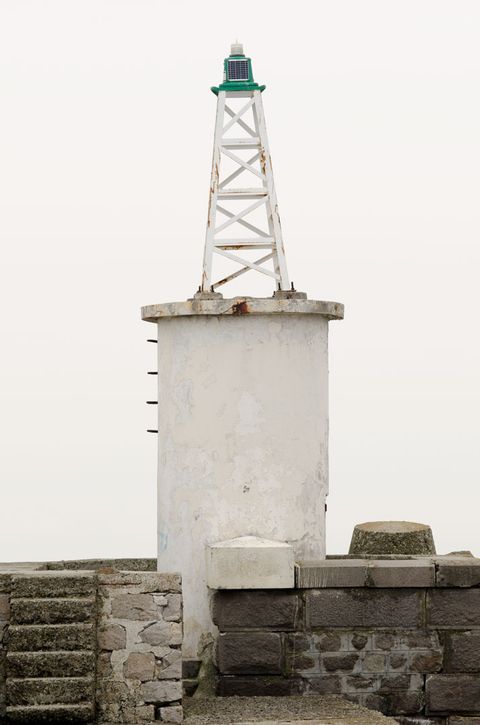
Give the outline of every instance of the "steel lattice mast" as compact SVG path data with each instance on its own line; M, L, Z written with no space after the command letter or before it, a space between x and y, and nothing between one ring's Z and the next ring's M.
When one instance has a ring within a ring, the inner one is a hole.
M231 54L224 62L224 83L211 89L218 96L214 141L208 217L206 234L201 292L212 292L222 285L251 270L270 276L275 280L275 289L286 290L290 288L275 190L261 93L266 88L254 82L250 58L245 58L242 45L234 44L231 49ZM239 268L227 276L213 282L212 274L215 255L220 255L237 264ZM266 215L265 230L247 218L250 214L263 208ZM228 158L233 164L233 171L222 178L222 164ZM242 255L242 250L261 250L261 256L252 260ZM229 106L229 99L245 99L245 102L237 112ZM248 181L242 186L236 186L237 180L241 175L248 176ZM248 157L243 158L238 154L245 150L252 150ZM239 201L244 202L240 211L235 203ZM245 229L253 235L245 236ZM237 237L240 227L243 234Z

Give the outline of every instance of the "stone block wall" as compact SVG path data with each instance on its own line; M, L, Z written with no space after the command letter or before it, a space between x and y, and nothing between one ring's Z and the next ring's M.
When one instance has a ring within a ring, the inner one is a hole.
M182 666L181 655L182 633L182 600L180 576L154 573L122 572L103 573L98 572L99 611L97 689L98 717L100 721L124 723L158 720L171 723L182 722Z
M6 718L7 722L103 722L130 723L156 720L172 723L182 722L181 650L182 636L182 605L181 582L179 575L153 572L125 572L106 567L97 571L25 570L0 572L0 721Z
M455 717L473 718L472 725L480 716L480 559L434 557L430 559L399 561L331 560L297 566L297 587L292 590L262 590L218 591L213 595L212 615L220 631L217 643L218 693L228 695L342 694L349 699L391 715L435 718L435 722L456 722Z

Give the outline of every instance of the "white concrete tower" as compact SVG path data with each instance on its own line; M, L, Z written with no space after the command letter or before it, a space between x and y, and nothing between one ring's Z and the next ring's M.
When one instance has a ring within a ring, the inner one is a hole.
M225 75L221 87L212 89L218 98L212 174L202 282L198 293L189 301L157 304L142 308L142 318L158 326L158 569L182 572L184 595L184 658L199 656L205 635L212 631L205 571L205 546L214 542L250 535L292 544L297 560L325 557L325 499L328 492L328 321L344 317L342 304L307 299L306 294L290 290L261 98L264 87L254 83L250 59L245 57L241 46L236 45L224 63ZM273 278L273 297L224 297L214 290L250 270ZM219 254L236 268L217 280L213 276L213 262ZM255 176L255 186L232 186L241 174ZM262 210L266 211L265 230L250 214ZM247 256L260 250L266 253L253 261ZM229 208L228 202L239 202L244 206L237 210ZM224 170L225 159L236 166ZM245 160L240 154L246 149L250 156ZM240 98L240 110L231 107ZM253 121L244 120L250 111ZM235 126L241 130L230 137ZM245 237L245 229L254 236Z

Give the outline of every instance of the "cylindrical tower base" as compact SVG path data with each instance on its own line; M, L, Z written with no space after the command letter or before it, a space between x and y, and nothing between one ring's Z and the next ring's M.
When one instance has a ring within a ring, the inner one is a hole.
M249 534L293 544L297 559L320 558L325 556L325 499L328 489L328 320L344 316L341 304L304 300L239 298L189 301L142 308L143 318L158 324L158 422L159 440L158 463L158 567L163 571L178 571L182 573L184 594L184 657L196 657L201 636L212 630L205 579L205 544Z

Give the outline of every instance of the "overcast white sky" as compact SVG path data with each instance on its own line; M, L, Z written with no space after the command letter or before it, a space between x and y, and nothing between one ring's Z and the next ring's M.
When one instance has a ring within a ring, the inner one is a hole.
M346 552L354 523L378 519L409 519L431 524L439 552L468 548L480 555L478 516L480 472L480 282L480 2L456 0L372 0L200 2L183 0L2 0L0 6L0 235L1 247L0 464L2 514L0 560L155 555L156 441L145 429L154 426L154 412L144 401L155 396L155 381L145 371L155 367L155 347L144 342L156 329L140 320L140 305L187 298L200 282L215 106L209 87L221 81L222 60L237 37L253 60L256 80L267 84L264 100L290 276L312 298L337 300L346 304L346 318L330 326L331 423L328 552ZM242 289L247 294L270 294L255 276L246 275Z

